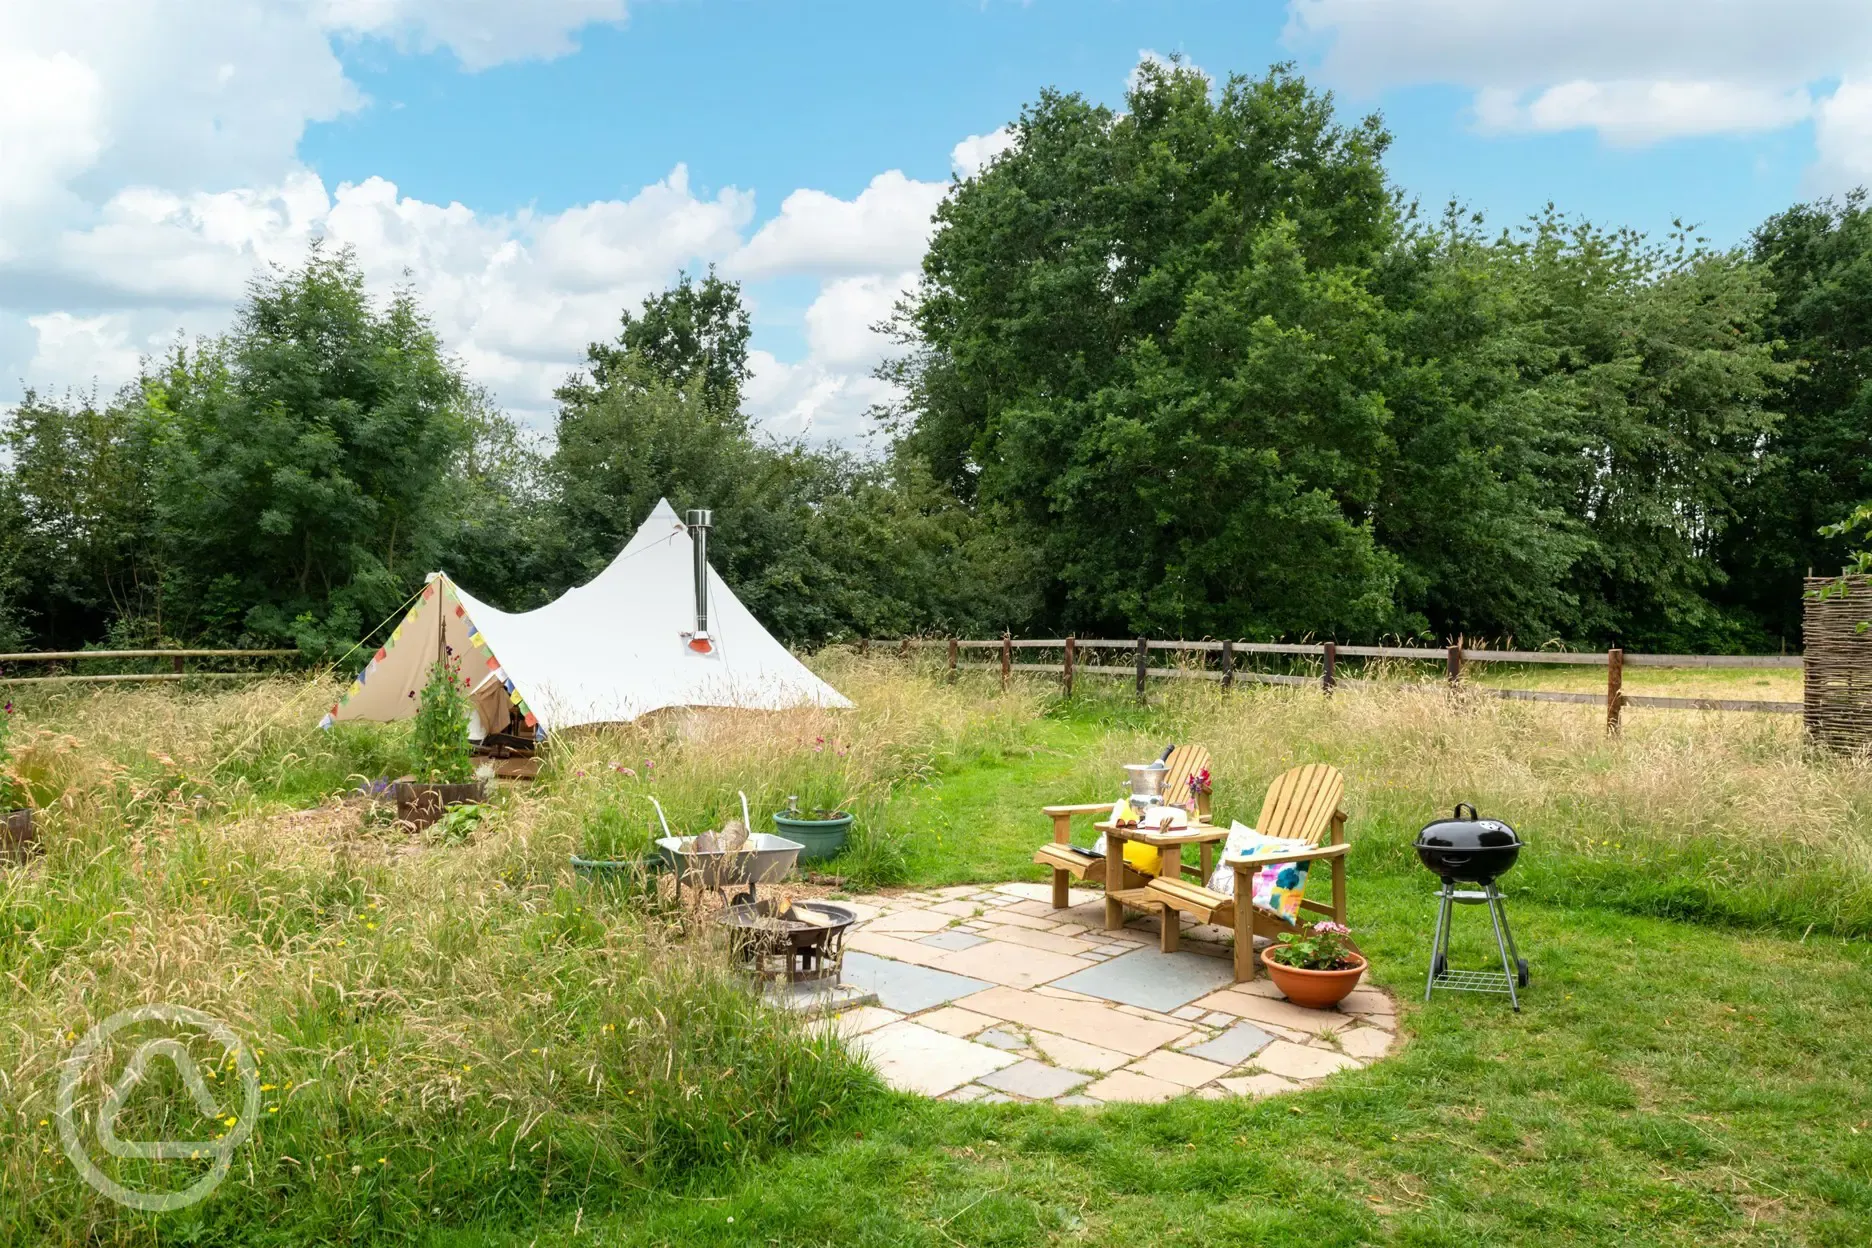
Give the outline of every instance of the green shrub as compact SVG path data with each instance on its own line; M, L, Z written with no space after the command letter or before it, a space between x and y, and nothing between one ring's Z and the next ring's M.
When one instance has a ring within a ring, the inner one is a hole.
M432 665L428 681L424 688L412 730L417 779L434 783L459 784L471 780L473 772L471 749L466 733L469 710L466 694L469 678L462 676L460 658L447 658Z

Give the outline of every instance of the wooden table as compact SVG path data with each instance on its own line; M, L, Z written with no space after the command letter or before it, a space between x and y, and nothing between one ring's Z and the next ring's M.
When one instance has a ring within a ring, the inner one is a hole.
M1124 844L1132 842L1157 848L1161 853L1160 872L1174 877L1188 872L1182 861L1184 846L1197 845L1200 851L1200 882L1206 884L1213 867L1217 844L1226 840L1228 829L1204 823L1193 823L1181 829L1163 831L1138 827L1120 828L1107 821L1093 825L1106 837L1105 926L1107 930L1118 930L1123 926L1127 904L1142 909L1165 910L1161 902L1148 897L1145 887L1148 878L1128 866L1123 857ZM1164 923L1177 923L1175 913L1163 915Z

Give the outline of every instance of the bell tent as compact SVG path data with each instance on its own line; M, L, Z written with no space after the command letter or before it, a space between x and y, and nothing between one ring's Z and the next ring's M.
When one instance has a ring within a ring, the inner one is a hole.
M499 732L543 739L548 732L585 724L626 721L669 707L725 707L773 710L802 706L849 707L849 701L810 671L764 629L706 562L706 539L711 513L695 510L687 526L662 499L620 554L592 581L531 612L507 613L480 602L439 572L430 575L417 602L324 718L321 727L348 720L388 721L412 716L437 656L457 664L472 708L469 734L477 739Z

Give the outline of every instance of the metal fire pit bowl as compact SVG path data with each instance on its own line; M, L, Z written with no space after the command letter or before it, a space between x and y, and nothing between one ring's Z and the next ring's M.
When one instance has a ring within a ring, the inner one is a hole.
M798 982L836 980L842 968L844 934L858 918L855 910L829 902L794 901L789 912L810 911L830 921L825 927L801 920L776 917L774 901L764 900L725 907L716 915L716 921L728 930L735 958L763 982Z

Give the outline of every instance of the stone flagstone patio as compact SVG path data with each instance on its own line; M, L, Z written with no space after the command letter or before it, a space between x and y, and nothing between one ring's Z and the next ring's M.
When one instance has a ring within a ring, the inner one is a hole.
M1381 990L1363 984L1336 1010L1305 1010L1283 999L1265 975L1244 986L1232 983L1228 928L1184 924L1182 951L1167 955L1157 950L1158 919L1138 915L1120 932L1103 931L1103 894L1072 889L1070 909L1054 911L1046 884L1014 883L990 886L968 885L847 901L860 915L846 942L845 981L875 992L879 1001L812 1025L837 1029L868 1056L891 1087L954 1101L1051 1101L1063 1105L1094 1106L1113 1101L1156 1102L1187 1094L1209 1098L1271 1095L1301 1088L1383 1057L1395 1042L1395 1002Z

